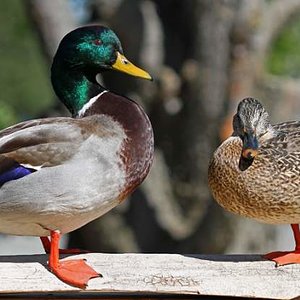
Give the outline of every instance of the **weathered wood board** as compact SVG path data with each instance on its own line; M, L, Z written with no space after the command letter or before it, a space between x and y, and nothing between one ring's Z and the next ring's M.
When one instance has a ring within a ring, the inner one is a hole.
M95 292L140 293L145 294L158 293L162 294L166 293L188 295L232 296L239 297L249 297L273 299L291 299L300 295L300 265L292 265L276 268L273 262L264 260L258 255L196 255L160 254L112 254L90 253L78 255L69 256L64 259L77 257L86 258L88 263L104 276L91 280L86 290L82 291L63 283L47 270L47 255L13 256L0 256L0 296L12 293L40 293L47 292L56 293L67 292L76 293Z

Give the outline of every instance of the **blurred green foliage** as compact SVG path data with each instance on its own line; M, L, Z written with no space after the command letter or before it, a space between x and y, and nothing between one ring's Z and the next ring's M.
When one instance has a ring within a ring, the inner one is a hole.
M300 76L300 22L299 18L295 18L290 21L283 29L275 40L271 48L271 50L266 62L267 71L272 74L277 75L281 75L290 76L295 78Z
M0 128L4 128L9 125L12 124L14 124L18 119L16 114L12 107L4 102L0 102Z
M42 54L39 44L38 38L27 15L23 0L0 0L0 64L1 68L0 75L0 129L21 120L38 116L41 112L46 110L51 104L54 98L50 83L49 65L46 59Z

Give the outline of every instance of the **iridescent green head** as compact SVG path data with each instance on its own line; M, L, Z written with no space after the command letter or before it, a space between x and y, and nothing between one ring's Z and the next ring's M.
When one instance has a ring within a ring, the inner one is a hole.
M117 57L117 52L123 53L121 44L115 33L110 29L100 26L89 26L87 27L78 28L66 35L62 40L57 51L56 56L59 56L61 61L66 63L71 67L89 66L95 68L104 69L111 68Z
M113 69L130 75L147 79L152 79L148 73L132 64L123 54L121 43L115 33L107 27L94 25L96 26L87 26L75 29L66 35L62 40L54 57L51 73L52 84L57 95L74 116L78 112L89 99L101 92L101 88L96 79L97 74L105 70Z

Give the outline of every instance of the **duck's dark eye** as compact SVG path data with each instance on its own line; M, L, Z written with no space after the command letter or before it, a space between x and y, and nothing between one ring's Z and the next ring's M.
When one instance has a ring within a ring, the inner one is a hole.
M99 39L95 39L97 40L93 40L93 44L98 45L98 46L102 44L102 41Z

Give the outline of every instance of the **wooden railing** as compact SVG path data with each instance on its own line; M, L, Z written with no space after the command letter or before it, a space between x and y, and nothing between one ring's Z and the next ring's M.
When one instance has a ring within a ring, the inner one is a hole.
M47 255L11 256L0 256L0 297L8 298L17 296L30 298L39 296L46 298L55 296L57 300L61 295L65 299L87 298L94 299L153 299L159 297L165 299L175 299L179 298L192 299L197 298L214 299L213 296L231 297L239 297L273 299L293 299L300 295L300 265L292 265L276 268L273 262L264 260L258 255L201 255L157 254L115 254L87 253L89 254L74 255L64 258L84 257L91 266L104 277L90 280L89 285L84 291L68 285L62 282L47 269Z

